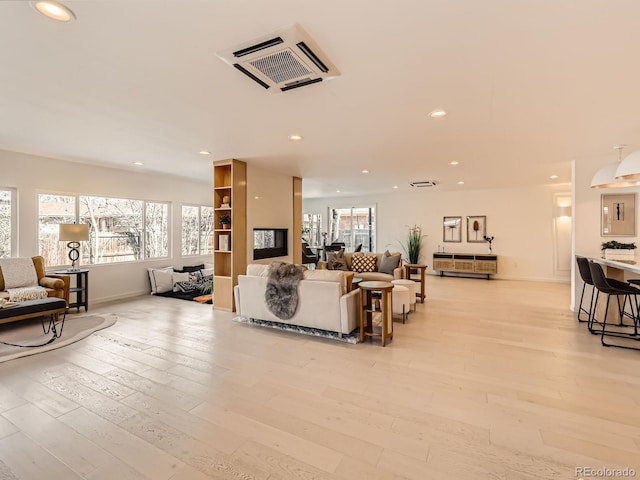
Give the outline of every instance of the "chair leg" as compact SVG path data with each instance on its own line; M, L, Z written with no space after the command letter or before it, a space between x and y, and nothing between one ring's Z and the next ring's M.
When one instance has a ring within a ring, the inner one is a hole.
M632 295L634 296L633 300L629 298L629 304L631 312L631 317L633 321L634 332L633 334L629 334L622 332L606 332L606 315L601 334L601 345L608 347L614 347L632 350L640 350L640 348L626 345L605 342L605 336L624 338L630 340L639 341L640 337L638 337L638 324L640 313L640 305L638 301L637 295ZM625 295L625 299L623 303L623 309L627 300L630 295ZM621 315L629 315L622 312L621 312ZM632 325L623 325L628 327ZM634 309L634 303L635 305L635 312Z
M580 322L586 322L580 318L580 316L583 311L587 313L583 306L582 307L585 292L586 284L587 283L583 283L583 287L580 300L578 314L576 319Z
M599 333L599 331L594 331L594 330L593 326L594 322L600 324L596 317L597 307L599 299L600 291L596 289L595 296L595 301L593 307L592 312L588 321L588 328L591 333L595 335ZM607 300L607 305L608 303L608 298Z

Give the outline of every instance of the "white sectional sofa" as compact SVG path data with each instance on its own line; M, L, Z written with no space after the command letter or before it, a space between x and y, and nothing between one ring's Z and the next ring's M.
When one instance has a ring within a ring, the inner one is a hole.
M236 309L238 315L250 318L284 323L336 332L340 335L349 333L357 328L359 290L349 291L352 273L343 271L315 270L306 271L303 278L298 286L298 305L294 316L288 320L282 320L270 312L265 301L265 293L267 282L267 273L268 265L250 264L247 268L247 274L238 276L238 285L234 288Z

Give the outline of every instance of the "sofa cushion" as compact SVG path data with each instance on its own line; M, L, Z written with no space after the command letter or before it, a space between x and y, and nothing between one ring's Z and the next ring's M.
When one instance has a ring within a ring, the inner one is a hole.
M148 269L150 282L151 286L151 294L162 293L168 292L172 290L173 286L173 279L172 277L174 272L172 267L165 267L167 268L158 269L150 268Z
M368 272L375 272L376 270L377 259L376 255L365 255L353 255L352 260L352 270L357 273Z
M174 292L181 291L186 291L181 289L178 285L178 283L185 282L189 282L195 280L190 273L184 272L177 273L174 268L174 272L172 275L172 289Z
M184 266L180 269L174 268L174 272L181 273L186 273L195 272L201 270L205 268L205 264L201 264L197 265L189 266Z
M379 272L362 272L355 275L363 281L380 281L391 282L394 277L388 274Z
M268 277L268 271L269 265L265 264L254 264L256 263L247 265L246 275L251 276Z
M339 270L306 270L303 275L304 280L318 281L335 282L339 283L341 288L341 294L343 295L349 291L349 280L351 276L346 272Z
M348 271L343 249L339 251L330 251L326 252L327 258L327 268L330 270L341 270Z
M38 279L32 258L6 258L0 259L0 269L2 270L4 282L4 289L15 288L38 286Z
M401 253L397 253L391 254L387 249L381 257L380 264L379 262L378 272L385 273L393 276L395 269L400 265L401 257Z

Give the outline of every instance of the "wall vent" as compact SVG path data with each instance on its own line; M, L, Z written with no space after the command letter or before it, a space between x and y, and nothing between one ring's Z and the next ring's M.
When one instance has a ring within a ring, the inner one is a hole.
M420 181L410 182L410 186L418 188L433 187L437 185L436 181L431 181L427 180L425 181Z
M223 51L215 53L217 56L243 73L264 88L273 91L286 91L330 79L339 75L338 71L319 48L299 25L294 25L279 31Z

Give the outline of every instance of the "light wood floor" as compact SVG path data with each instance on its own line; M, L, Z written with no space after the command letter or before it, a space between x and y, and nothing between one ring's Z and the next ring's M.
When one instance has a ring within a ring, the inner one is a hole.
M305 479L500 479L519 480L576 478L575 467L632 467L640 472L640 353L603 347L569 311L569 286L561 284L428 277L428 300L411 315L407 324L396 323L394 340L384 349L377 343L350 345L268 330L232 322L232 314L218 312L195 302L149 297L98 306L88 313L117 314L119 323L74 345L48 353L0 364L0 479L140 479Z

